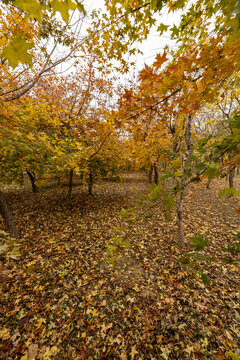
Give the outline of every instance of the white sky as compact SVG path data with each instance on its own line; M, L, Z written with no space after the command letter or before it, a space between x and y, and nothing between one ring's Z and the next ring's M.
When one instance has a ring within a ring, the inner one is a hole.
M147 40L142 43L143 44L138 43L138 47L143 53L143 55L139 54L136 57L136 66L137 70L143 69L144 63L151 65L157 53L162 53L166 44L172 49L177 49L176 41L170 39L170 33L169 31L160 36L157 31L157 27L152 28L151 32L148 36ZM166 10L167 9L163 9L163 13L161 17L161 14L157 15L159 19L156 24L164 23L166 25L170 25L170 29L174 24L178 25L180 21L180 12L175 12L174 15L172 13L168 14ZM87 11L90 11L94 9L102 9L104 12L104 0L84 0L83 3Z

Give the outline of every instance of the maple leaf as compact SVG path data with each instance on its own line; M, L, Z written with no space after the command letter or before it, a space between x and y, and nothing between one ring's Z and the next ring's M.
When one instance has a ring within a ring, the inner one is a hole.
M154 62L153 65L157 70L161 68L162 64L168 60L167 56L167 52L165 50L164 52L161 56L161 54L157 54Z
M135 345L131 348L131 352L130 355L132 360L134 359L135 355L139 354L138 353L138 351L136 349L136 345Z
M36 0L15 0L15 5L20 9L27 12L32 18L36 18L40 23L42 20L42 15L41 13L43 9L47 9L46 8L45 4L42 4L40 3Z
M10 66L14 68L17 66L19 61L27 64L32 65L32 55L28 53L28 50L35 46L31 43L27 42L23 34L24 33L18 33L16 37L12 39L10 43L5 47L1 54L1 58L7 58Z

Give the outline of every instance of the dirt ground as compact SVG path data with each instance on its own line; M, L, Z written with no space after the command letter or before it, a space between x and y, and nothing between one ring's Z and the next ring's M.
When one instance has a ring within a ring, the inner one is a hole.
M5 254L1 256L1 294L2 308L0 318L1 359L171 359L234 359L240 348L239 254L227 250L240 229L239 197L219 198L219 191L227 186L225 179L213 181L209 190L205 188L204 182L189 187L184 197L184 227L186 238L186 247L180 251L175 244L176 221L175 212L171 221L166 220L160 205L147 216L137 217L136 221L128 223L120 216L120 209L136 205L138 197L148 191L147 177L142 173L124 174L122 182L103 182L94 187L92 196L88 196L86 189L80 186L74 186L71 200L66 199L67 187L45 189L33 195L28 188L12 190L6 194L13 210L21 236L13 245L17 250L14 255ZM194 251L190 246L190 238L199 234L209 238L209 245L201 251ZM112 246L116 246L116 238L121 240L116 252L111 253ZM240 191L240 176L236 180L236 188ZM109 257L114 264L109 263Z

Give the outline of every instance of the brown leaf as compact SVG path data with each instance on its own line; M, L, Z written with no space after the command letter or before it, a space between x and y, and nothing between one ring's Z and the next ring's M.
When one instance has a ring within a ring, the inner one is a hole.
M38 349L38 345L36 344L31 344L28 348L28 359L31 360L35 360L36 354L37 356Z

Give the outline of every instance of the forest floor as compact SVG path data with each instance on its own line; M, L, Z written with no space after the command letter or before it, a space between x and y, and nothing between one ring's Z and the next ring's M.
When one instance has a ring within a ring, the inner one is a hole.
M230 359L239 359L240 337L240 299L239 254L226 250L240 230L240 218L236 210L239 206L239 198L218 198L219 190L227 186L225 180L214 180L208 191L202 183L192 186L186 194L184 206L184 226L187 242L186 248L180 251L175 243L176 220L173 212L173 221L167 222L160 206L155 208L151 216L138 218L136 222L126 223L120 215L121 207L135 206L138 196L147 192L148 186L144 173L125 174L121 183L104 182L94 187L93 196L88 196L85 190L78 186L74 186L72 200L66 200L67 189L63 187L46 189L38 194L31 194L29 189L8 191L7 197L12 206L21 236L10 244L12 249L0 256L1 279L0 350L0 359L75 359L120 359L124 360L157 359L211 359L215 360ZM107 262L108 248L117 237L130 242L131 248L119 245L117 262L115 266ZM195 251L189 245L191 237L200 234L208 237L210 244L201 251ZM236 187L240 190L240 176Z

